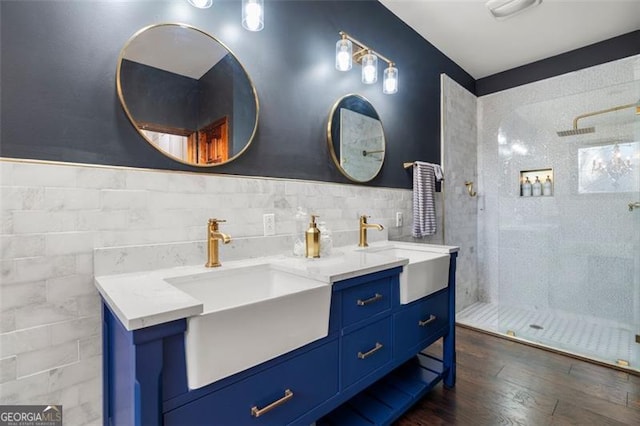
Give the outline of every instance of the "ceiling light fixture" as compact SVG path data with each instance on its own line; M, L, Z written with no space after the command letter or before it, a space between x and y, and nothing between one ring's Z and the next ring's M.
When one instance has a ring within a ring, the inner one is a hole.
M543 0L488 0L486 5L493 17L499 20L506 19L540 4Z
M379 59L387 63L388 66L383 73L383 93L388 94L395 94L398 90L398 70L395 66L394 62L355 39L343 31L339 31L341 38L336 44L336 56L335 61L337 70L342 71L347 71L351 69L353 60L357 63L361 64L361 79L364 84L373 84L377 82L378 78L377 64ZM354 53L353 49L354 44L357 49Z
M208 8L212 6L212 0L188 0L188 3L197 8L204 9Z
M247 30L256 32L261 31L264 27L264 0L242 0L242 26Z

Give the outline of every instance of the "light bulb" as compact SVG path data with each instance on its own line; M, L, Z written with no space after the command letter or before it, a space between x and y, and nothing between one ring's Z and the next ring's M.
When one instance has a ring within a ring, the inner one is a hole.
M336 69L340 71L349 71L352 67L352 42L345 38L340 40L336 44Z
M377 56L371 53L368 53L363 56L362 61L362 82L365 84L374 84L377 80Z
M383 93L388 94L395 94L398 90L398 69L390 65L384 72L383 83Z
M263 12L264 14L263 0L243 0L242 17L242 24L244 28L250 31L261 31L264 27L264 19Z

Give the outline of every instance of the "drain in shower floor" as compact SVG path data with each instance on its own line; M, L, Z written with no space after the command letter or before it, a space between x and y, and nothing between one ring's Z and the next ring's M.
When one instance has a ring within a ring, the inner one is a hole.
M541 330L545 328L541 326L536 324L530 324L529 327L537 330Z

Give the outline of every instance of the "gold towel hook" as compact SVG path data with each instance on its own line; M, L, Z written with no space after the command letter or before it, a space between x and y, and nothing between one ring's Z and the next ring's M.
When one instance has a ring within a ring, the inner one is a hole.
M467 188L468 193L470 197L475 197L477 194L478 193L474 191L473 188L474 183L471 181L467 181L466 180L465 185Z

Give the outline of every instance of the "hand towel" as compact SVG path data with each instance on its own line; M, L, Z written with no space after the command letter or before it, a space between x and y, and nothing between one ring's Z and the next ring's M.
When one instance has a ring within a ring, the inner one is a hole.
M435 190L435 182L443 179L443 171L439 165L430 163L415 161L413 168L413 220L412 237L419 238L436 234Z

